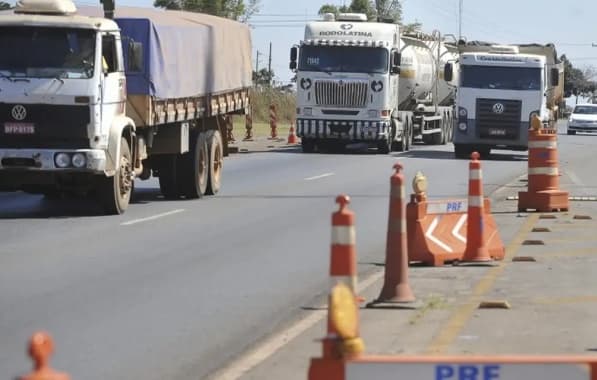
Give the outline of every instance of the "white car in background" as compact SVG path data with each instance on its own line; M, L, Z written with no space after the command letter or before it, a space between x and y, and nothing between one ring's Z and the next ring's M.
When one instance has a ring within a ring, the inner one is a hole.
M573 135L577 132L592 132L597 133L597 104L576 104L569 118L568 122L567 135Z

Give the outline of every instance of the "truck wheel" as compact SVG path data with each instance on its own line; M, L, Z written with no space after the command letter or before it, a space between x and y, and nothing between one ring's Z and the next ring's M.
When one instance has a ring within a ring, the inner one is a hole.
M191 150L186 154L180 156L180 164L177 169L179 170L179 180L182 185L183 194L189 199L195 199L200 198L206 193L208 184L208 166L209 162L208 147L205 133L198 133Z
M445 115L442 119L441 131L441 140L440 144L444 146L447 142L448 136L448 128L446 120L446 119Z
M303 153L313 153L315 150L315 141L311 139L303 138L301 144Z
M209 157L209 161L208 180L206 192L207 195L214 195L219 192L221 185L221 176L223 165L223 160L222 137L219 131L211 130L207 132L207 141Z
M127 208L130 201L134 180L133 163L130 148L127 140L123 137L121 140L121 147L120 151L119 164L114 176L110 177L102 177L99 189L100 200L107 214L115 215L122 214Z
M159 156L158 170L160 190L163 195L166 199L178 199L181 195L177 172L177 155L173 154Z
M460 159L468 159L471 153L471 149L467 146L459 144L454 144L454 150L455 158Z
M446 129L447 131L447 143L449 143L453 142L454 128L454 124L451 118L450 118Z
M408 129L406 124L403 124L403 129L401 139L401 141L397 142L392 138L391 149L395 151L402 152L408 150ZM397 129L396 123L393 120L392 122L394 134L396 133Z
M570 135L575 135L576 133L576 131L574 130L567 130L567 134Z
M407 138L407 142L406 151L409 151L413 145L414 135L412 120L410 119L408 119L407 128L408 133Z

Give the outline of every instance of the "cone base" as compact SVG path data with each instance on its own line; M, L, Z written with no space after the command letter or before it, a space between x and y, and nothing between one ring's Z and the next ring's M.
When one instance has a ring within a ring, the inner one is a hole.
M466 250L460 262L467 263L467 262L474 263L483 263L492 262L493 258L491 257L487 248L483 247L483 248L472 249L470 250Z
M518 212L524 212L528 210L534 210L537 212L546 212L569 211L569 193L565 191L555 190L545 190L547 191L531 192L519 192L518 207Z
M393 288L383 288L381 293L379 297L368 305L376 305L381 303L394 304L394 305L401 304L406 304L415 302L416 298L408 284L400 284Z

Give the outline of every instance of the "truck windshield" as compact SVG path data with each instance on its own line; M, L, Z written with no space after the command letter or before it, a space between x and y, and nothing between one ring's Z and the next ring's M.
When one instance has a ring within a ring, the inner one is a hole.
M541 68L503 67L481 66L468 65L462 66L462 87L484 89L515 90L541 90Z
M389 62L389 55L387 50L382 48L357 47L341 46L314 46L306 45L301 48L301 52L299 62L299 70L306 71L331 72L372 73L387 73Z
M0 28L0 72L9 76L15 76L49 78L89 78L93 75L95 44L95 31L87 29L57 28L21 26L6 26Z

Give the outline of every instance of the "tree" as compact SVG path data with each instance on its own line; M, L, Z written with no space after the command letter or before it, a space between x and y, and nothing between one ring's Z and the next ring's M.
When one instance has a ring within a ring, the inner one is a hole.
M333 13L336 17L340 13L346 13L350 12L367 14L369 20L373 20L396 23L401 25L404 32L409 33L421 30L422 26L420 22L416 21L412 23L404 25L402 22L402 5L400 0L376 0L373 2L369 0L352 0L350 6L338 6L331 4L325 4L319 8L318 14L322 15L326 13Z
M269 86L272 84L272 81L274 77L274 73L272 69L271 71L266 68L262 68L261 70L257 71L253 71L253 80L256 85Z
M591 66L587 67L583 70L574 67L571 62L567 59L566 55L562 55L560 59L564 64L564 91L566 98L573 94L576 95L585 96L592 95L597 87L597 84L594 80L597 75L597 69Z
M232 19L243 22L246 22L251 16L259 11L259 0L234 0L155 0L154 7L176 10L184 10L194 12L204 13Z
M12 8L12 6L8 3L1 1L0 2L0 10L7 10Z
M373 3L369 0L352 0L352 1L349 7L343 6L339 7L335 5L331 4L325 4L321 6L318 12L319 15L322 15L326 13L332 13L337 16L340 13L362 13L366 14L369 20L374 20L376 12Z
M390 20L394 23L402 24L402 6L399 0L375 0L375 9L378 20Z

